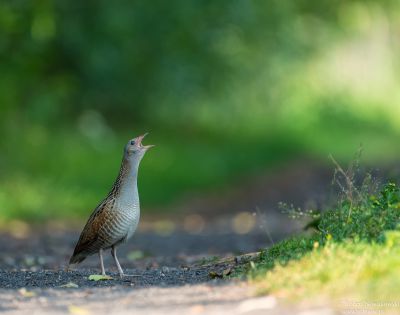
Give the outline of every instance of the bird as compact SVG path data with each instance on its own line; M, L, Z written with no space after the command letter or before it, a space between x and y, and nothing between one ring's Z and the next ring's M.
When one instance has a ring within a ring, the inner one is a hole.
M140 206L138 189L137 184L139 165L147 150L155 145L143 145L142 142L147 133L128 141L124 148L122 161L119 173L109 193L99 204L93 211L83 229L77 242L73 253L69 261L68 268L72 264L78 264L91 255L98 253L100 261L101 275L106 276L103 259L103 251L111 248L111 254L114 260L121 278L125 275L117 257L116 248L121 244L126 242L134 233L137 228L140 217Z

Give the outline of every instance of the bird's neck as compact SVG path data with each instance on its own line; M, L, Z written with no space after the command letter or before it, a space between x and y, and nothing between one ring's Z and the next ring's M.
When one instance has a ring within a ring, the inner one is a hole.
M130 196L138 201L137 174L138 176L138 164L126 158L123 158L119 174L114 184L113 191L114 194L119 197L126 197Z

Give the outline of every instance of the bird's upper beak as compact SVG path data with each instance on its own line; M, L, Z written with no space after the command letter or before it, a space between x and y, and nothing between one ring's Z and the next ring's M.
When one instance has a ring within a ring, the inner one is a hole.
M154 147L154 145L148 145L144 146L142 145L142 141L144 138L148 133L146 133L134 139L137 145L142 149L148 150L149 149L152 147Z

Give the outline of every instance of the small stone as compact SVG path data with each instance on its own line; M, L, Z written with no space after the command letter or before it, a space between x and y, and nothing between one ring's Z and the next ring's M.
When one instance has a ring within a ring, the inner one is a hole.
M162 269L163 274L164 273L168 273L170 270L170 268L169 267L163 266Z

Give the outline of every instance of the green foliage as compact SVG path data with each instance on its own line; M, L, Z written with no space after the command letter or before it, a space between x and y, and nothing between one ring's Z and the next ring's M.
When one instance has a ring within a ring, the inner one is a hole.
M368 242L381 243L385 241L385 236L388 230L396 230L400 223L400 190L396 184L392 183L388 183L382 187L378 197L374 195L365 196L367 204L359 204L351 206L348 201L341 202L335 210L330 210L324 211L317 215L315 211L305 211L298 209L290 208L290 214L298 216L310 215L317 217L316 221L312 221L317 230L312 236L296 236L278 243L262 252L257 266L263 270L268 270L273 268L277 265L286 265L289 261L301 258L315 247L323 246L331 242L341 242L345 241L360 242Z
M319 237L319 241L322 245L328 240L338 241L349 240L372 242L383 242L385 231L396 229L400 223L400 190L397 184L393 182L389 182L379 188L379 182L368 173L364 174L361 172L359 162L362 150L361 147L347 169L342 168L331 156L331 160L336 165L333 182L337 186L338 192L336 199L336 204L330 206L325 210L303 210L284 203L280 204L281 208L293 218L311 217L312 221L307 224L305 229L314 228Z
M353 206L347 201L342 203L338 209L326 211L321 214L320 220L318 227L321 234L321 241L325 240L330 235L336 241L341 241L345 239L350 239L366 241L383 242L385 231L396 229L400 222L400 194L398 186L394 183L388 183L383 187L378 196L372 195L368 196L368 202L364 205L359 205Z
M386 118L372 119L352 107L360 105L357 100L339 87L328 87L307 75L311 68L318 66L319 55L330 51L344 40L361 37L376 29L375 21L396 22L399 5L396 1L388 0L351 1L347 0L327 1L210 1L178 0L167 2L159 0L149 3L139 1L125 2L95 1L71 4L67 1L42 0L37 2L5 1L0 4L0 26L2 31L0 73L0 121L8 132L8 122L31 125L38 124L57 129L61 125L71 126L86 110L97 110L114 128L122 124L125 128L133 123L144 123L154 129L156 125L198 127L214 130L218 128L231 129L236 126L268 130L264 127L282 118L292 128L303 128L305 123L321 124L350 125L364 130L363 121L370 123ZM297 109L304 107L304 111L296 116ZM323 79L329 80L324 72Z
M263 251L257 261L253 262L240 272L246 272L260 287L260 293L277 293L281 296L293 298L308 298L321 295L325 297L331 297L344 296L358 298L375 298L379 296L398 298L395 288L399 285L399 274L397 266L400 261L400 233L398 229L400 222L400 190L396 183L390 182L382 186L378 194L373 193L367 184L375 185L368 174L360 187L355 184L354 168L350 167L346 172L337 164L337 174L341 174L347 186L341 180L336 178L336 182L342 188L336 208L325 211L306 211L282 204L293 217L311 216L315 219L308 225L316 229L312 235L304 236L297 236L281 242Z
M0 219L62 219L86 216L107 191L118 170L121 148L126 140L140 133L151 131L150 141L158 146L144 161L140 186L143 204L160 208L194 191L217 189L239 178L301 156L324 157L329 153L347 160L352 149L361 142L366 144L368 160L392 160L400 155L397 148L399 117L395 99L399 99L397 57L399 48L380 39L397 36L400 2L391 0L283 1L212 0L140 1L94 1L75 3L48 0L30 1L14 0L0 3L0 188ZM374 47L385 56L364 53Z
M0 222L14 219L27 220L40 223L46 220L69 219L85 219L101 199L105 197L118 173L125 141L146 129L138 127L134 135L131 130L98 138L91 138L64 129L47 136L42 128L32 128L26 135L23 130L15 130L15 137L21 141L8 142L6 146L6 155L0 156L0 163L8 167L3 167L0 180ZM285 142L281 139L265 138L261 146L254 145L248 146L248 140L237 137L199 136L195 138L179 138L181 132L157 129L152 131L144 143L157 145L149 152L142 161L138 182L142 206L145 212L161 208L167 212L168 205L180 197L194 190L204 191L221 189L237 177L255 174L261 169L278 165L290 159L300 149L287 137ZM237 151L237 147L246 147L246 151Z
M306 253L313 249L316 238L308 237L294 237L282 241L261 252L259 259L259 263L258 267L260 267L267 270L271 269L277 265L286 265L289 261L299 259Z

